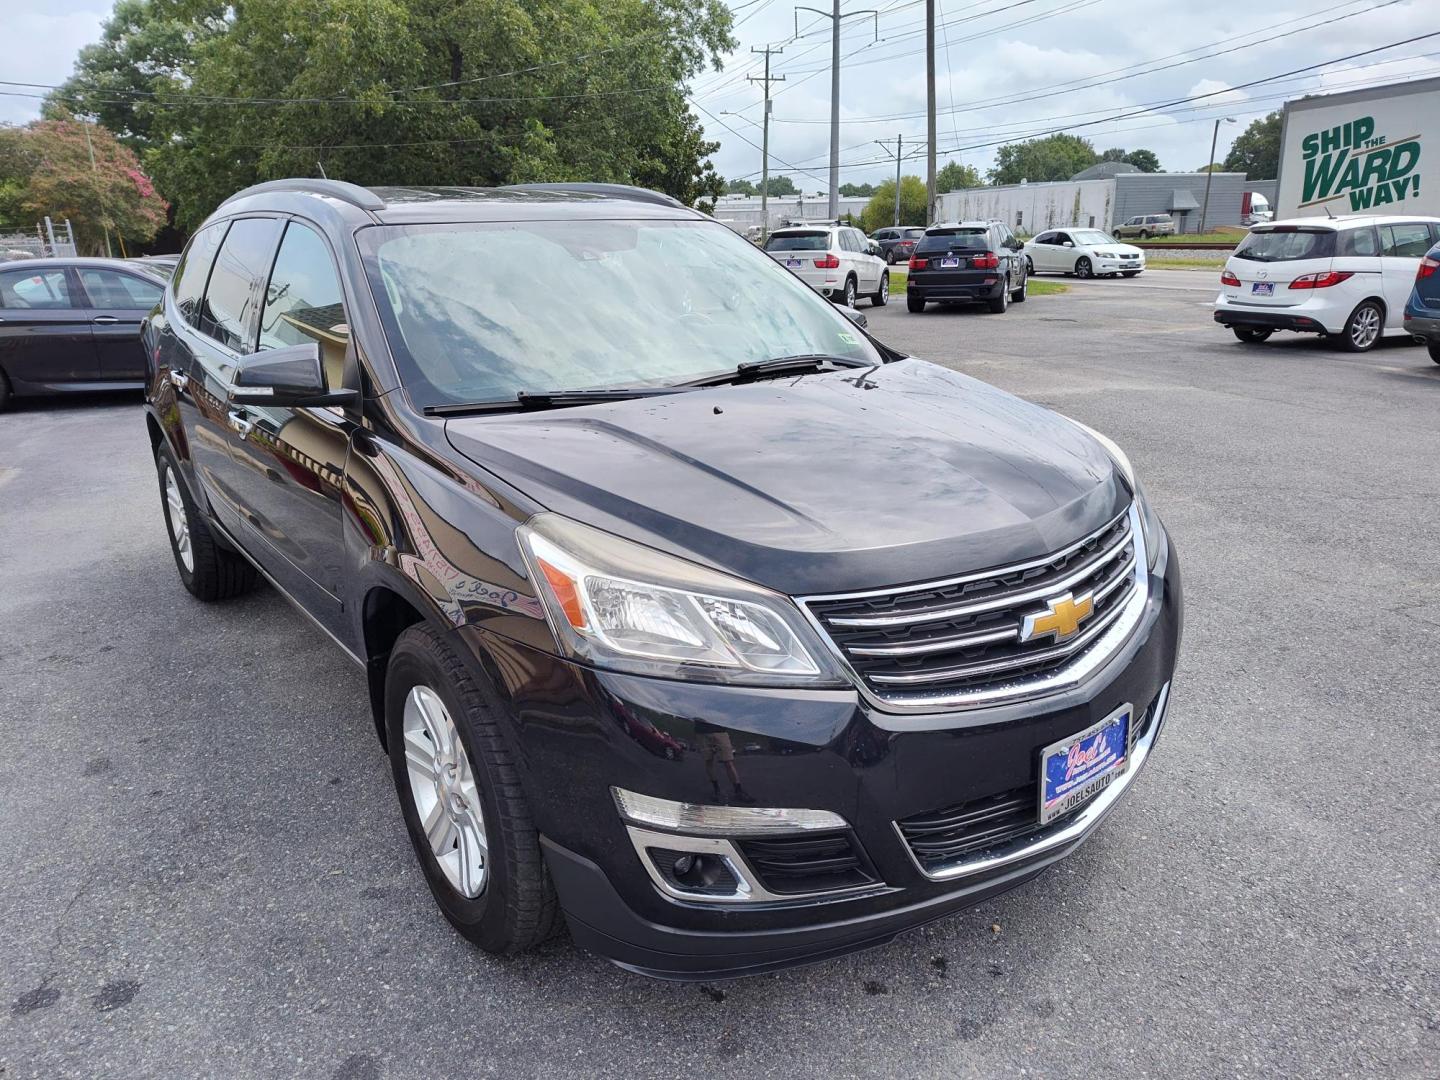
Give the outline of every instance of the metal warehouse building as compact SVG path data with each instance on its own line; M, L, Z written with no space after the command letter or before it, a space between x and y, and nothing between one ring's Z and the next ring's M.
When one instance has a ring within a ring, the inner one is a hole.
M1199 232L1207 173L1153 173L1107 170L1103 164L1065 181L965 189L940 195L940 218L944 220L1003 220L1018 231L1033 233L1056 227L1096 227L1105 229L1141 214L1170 214L1181 233ZM1269 186L1248 180L1243 172L1217 172L1210 175L1210 195L1205 227L1240 226L1245 193ZM1096 171L1112 173L1092 178Z

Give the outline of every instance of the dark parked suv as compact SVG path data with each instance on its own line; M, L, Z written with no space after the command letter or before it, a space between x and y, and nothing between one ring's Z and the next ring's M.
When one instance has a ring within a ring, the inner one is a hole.
M1428 251L1417 270L1413 287L1403 314L1403 328L1427 346L1431 359L1440 365L1440 243Z
M919 240L909 260L906 297L908 311L923 312L927 303L985 302L993 313L1005 313L1010 302L1025 302L1028 291L1028 266L1021 241L1001 222L960 222L930 226Z
M547 937L564 917L576 942L636 971L684 979L744 974L862 948L1016 886L1077 847L1135 779L1162 734L1182 623L1178 561L1120 449L1084 426L950 370L890 350L727 227L656 193L599 185L370 190L325 180L266 183L234 195L197 232L146 331L148 426L176 568L195 597L221 601L267 578L327 632L363 673L410 839L438 904L458 931L487 950L514 953Z

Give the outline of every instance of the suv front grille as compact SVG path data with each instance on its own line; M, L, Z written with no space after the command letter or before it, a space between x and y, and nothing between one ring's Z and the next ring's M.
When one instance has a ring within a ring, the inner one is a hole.
M809 833L790 836L739 839L738 846L766 889L780 895L809 894L873 884L879 879L848 833L837 832L820 834Z
M871 593L808 598L805 607L874 697L902 708L943 707L1024 695L1027 685L1065 669L1112 627L1122 622L1137 590L1143 588L1143 548L1131 513L1126 512L1083 540L1042 559L954 579ZM1043 632L1044 621L1057 607L1074 612L1063 603L1066 597L1089 608L1074 625L1063 621L1055 633ZM1022 642L1027 615L1041 618L1040 632Z
M1029 784L994 795L915 815L896 822L896 826L921 868L928 874L934 874L970 856L992 851L1046 829L1061 825L1084 809L1085 804L1043 826L1038 822L1038 778ZM1153 702L1132 724L1129 734L1130 746L1147 735L1155 716L1155 706Z

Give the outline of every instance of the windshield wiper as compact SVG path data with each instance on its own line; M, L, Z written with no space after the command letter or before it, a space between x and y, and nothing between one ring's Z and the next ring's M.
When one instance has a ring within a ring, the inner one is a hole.
M699 387L742 383L764 378L798 374L822 373L842 368L865 368L873 366L869 363L847 357L816 353L774 358L765 360L741 363L732 371L704 377L678 386Z
M587 390L563 390L539 392L523 391L510 398L474 402L425 406L423 413L428 416L455 416L494 412L520 411L579 406L589 404L621 401L685 392L690 386L637 387Z

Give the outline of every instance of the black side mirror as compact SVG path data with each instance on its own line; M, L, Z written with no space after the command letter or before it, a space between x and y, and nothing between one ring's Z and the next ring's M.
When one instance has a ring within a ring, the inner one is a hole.
M859 328L864 329L868 326L868 321L866 315L857 309L842 306L840 309L843 314Z
M359 395L353 390L327 390L318 342L306 342L278 349L266 350L241 357L238 361L229 400L237 404L253 405L339 407L355 404Z

